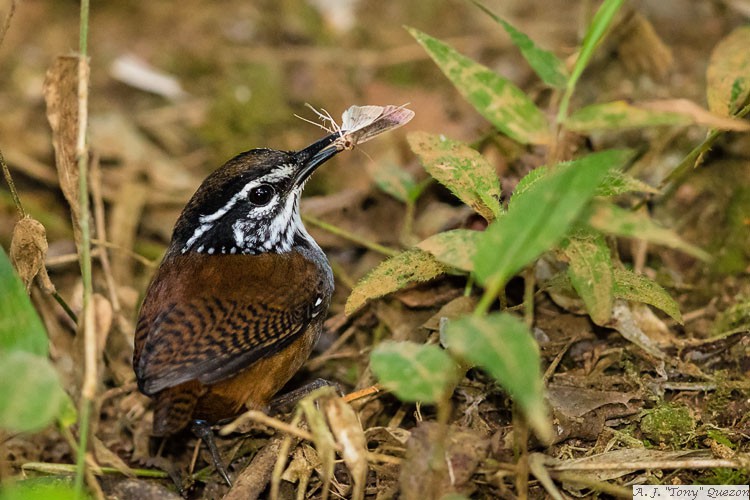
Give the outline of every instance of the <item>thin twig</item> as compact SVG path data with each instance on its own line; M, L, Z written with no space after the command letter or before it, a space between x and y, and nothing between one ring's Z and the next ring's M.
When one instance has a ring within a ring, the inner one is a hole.
M60 306L66 314L73 322L77 327L78 323L78 317L72 309L56 290L51 293L51 295Z
M10 172L3 155L0 149L0 162L6 182L8 186L15 206L19 214L19 218L23 218L27 215L22 205Z
M377 384L368 387L348 394L343 397L344 401L350 403L359 399L384 391L383 387Z
M11 21L14 16L16 10L17 4L17 0L11 0L10 8L2 27L0 30L0 46L2 46L6 35L10 27Z
M259 423L304 440L312 441L314 437L310 433L293 425L267 415L261 411L255 410L249 410L229 424L221 428L220 435L227 435L235 431L241 425L248 421Z
M29 462L21 466L22 471L32 471L44 473L52 475L69 474L76 474L76 465L71 464L36 462ZM166 472L158 470L146 469L130 469L136 477L157 478L168 478L169 476ZM113 467L100 467L91 470L96 476L113 475L122 475L121 471Z
M328 359L330 359L332 354L337 352L349 339L358 329L356 326L351 326L342 334L321 354L311 359L307 363L307 368L313 372L320 368Z
M734 469L747 467L749 465L741 460L731 459L689 459L685 460L661 460L626 462L608 462L566 463L551 465L550 468L557 471L570 471L577 470L581 471L602 470L637 470L668 469L700 469L723 468L730 468Z
M353 233L311 216L307 215L302 215L303 221L313 225L356 244L384 255L390 257L397 255L399 252L395 250L365 239Z
M126 254L134 260L147 267L152 269L157 267L158 263L127 248L99 238L92 238L91 243L99 247L115 250Z

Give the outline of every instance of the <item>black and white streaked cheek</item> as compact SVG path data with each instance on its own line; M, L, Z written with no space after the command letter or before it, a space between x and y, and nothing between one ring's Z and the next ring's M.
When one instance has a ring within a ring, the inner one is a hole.
M230 211L239 209L246 200L250 190L264 183L264 179L250 182L232 197L220 208L213 213L200 216L198 220L199 224L181 249L183 254L192 249L199 253L233 253L231 248L235 248L234 253L238 253L243 249L251 248L252 242L247 241L247 237L255 232L252 227L262 225L263 219L272 219L280 201L280 195L276 193L266 206L251 206L243 216L231 226L232 236L234 240L234 245L229 245L215 232L221 227L226 225L221 223L223 219ZM211 245L212 240L217 246Z

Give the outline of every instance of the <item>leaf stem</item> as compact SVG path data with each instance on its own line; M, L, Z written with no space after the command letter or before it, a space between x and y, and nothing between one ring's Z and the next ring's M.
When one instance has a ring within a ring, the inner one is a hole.
M20 217L23 218L27 215L22 205L10 172L3 155L0 149L0 165L2 166L3 174L10 191L12 198Z
M80 499L84 497L83 486L86 469L86 455L90 422L90 416L96 391L97 373L96 347L97 343L94 329L93 312L90 307L92 292L92 272L90 214L88 191L88 155L86 138L88 113L88 86L89 74L87 49L88 45L89 0L81 0L80 9L80 20L78 74L78 126L76 144L76 150L79 178L79 203L80 207L79 224L81 229L80 262L83 290L82 310L83 320L79 325L84 341L84 376L81 392L80 408L79 441L76 464L76 475L74 484L75 498Z
M672 182L675 186L689 170L692 166L694 168L698 166L698 159L708 152L716 141L725 131L713 129L703 141L687 154L685 158L667 175L661 183L659 190L664 189L668 183ZM735 118L742 118L750 112L750 103L741 109L735 116ZM675 190L671 188L669 193L665 194L663 198L667 197Z
M527 327L531 330L534 322L534 298L535 294L534 292L536 284L534 265L527 267L524 278L524 319Z
M576 61L567 83L560 105L556 120L558 124L563 123L567 117L571 98L579 79L589 62L594 52L604 37L612 22L615 15L622 5L625 0L605 0L595 15L584 38Z
M474 311L474 316L482 316L487 314L492 304L498 296L503 288L505 283L501 280L496 280L488 283L484 290L484 292L477 305Z
M30 462L22 465L21 469L24 471L31 471L54 475L67 474L76 473L76 465L58 463ZM170 476L165 472L160 470L142 469L130 469L137 477L156 478L167 478ZM103 466L91 471L96 475L112 475L123 474L117 468Z

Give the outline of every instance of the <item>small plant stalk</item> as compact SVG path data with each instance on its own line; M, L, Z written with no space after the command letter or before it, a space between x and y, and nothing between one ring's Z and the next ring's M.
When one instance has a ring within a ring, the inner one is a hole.
M90 416L96 392L97 380L97 354L93 312L91 308L92 283L91 239L89 199L88 194L88 152L86 136L87 130L89 69L87 52L89 11L89 0L81 0L80 13L78 80L78 124L76 150L79 174L79 193L81 240L80 249L80 262L83 290L82 311L83 321L79 326L84 339L84 377L81 392L79 423L79 445L77 453L76 472L74 487L76 498L84 498L83 485L86 469L86 455L90 426Z

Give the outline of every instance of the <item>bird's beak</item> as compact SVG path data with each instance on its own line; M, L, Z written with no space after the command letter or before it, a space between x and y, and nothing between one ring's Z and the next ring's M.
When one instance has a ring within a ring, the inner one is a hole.
M295 184L299 186L303 184L309 177L315 169L337 154L341 150L333 143L340 136L337 132L322 139L299 151L294 154L299 169L295 177Z

